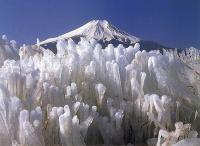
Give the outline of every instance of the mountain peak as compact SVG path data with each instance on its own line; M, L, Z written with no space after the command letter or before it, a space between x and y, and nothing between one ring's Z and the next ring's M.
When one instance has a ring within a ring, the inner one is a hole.
M134 43L138 42L140 39L127 33L120 30L111 24L106 20L93 20L80 27L79 28L64 34L54 38L50 38L42 42L40 42L41 45L44 44L55 42L60 39L65 39L77 37L84 37L89 40L92 38L96 39L98 41L106 41L117 40L120 42L129 42L133 44Z
M89 23L98 25L103 26L105 27L110 25L108 21L106 20L93 20L89 22Z
M89 41L92 38L98 41L102 46L104 49L108 44L112 44L115 46L122 44L126 47L133 45L136 43L140 43L140 46L141 50L148 50L146 51L155 50L161 50L161 52L163 48L167 48L155 42L143 40L137 37L131 35L123 31L122 31L110 23L106 20L94 20L90 21L84 25L74 30L59 36L52 38L47 39L41 42L36 43L42 46L42 47L47 48L51 50L55 53L56 53L56 43L57 41L62 39L66 40L70 38L74 40L77 44L80 41L81 37L87 38L85 39Z

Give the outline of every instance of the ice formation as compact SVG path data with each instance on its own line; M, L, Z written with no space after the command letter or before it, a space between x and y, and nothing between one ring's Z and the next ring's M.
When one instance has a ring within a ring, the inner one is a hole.
M15 60L19 59L18 51L18 47L16 41L13 40L9 41L6 35L3 35L0 39L0 66L2 66L3 62L7 59L15 59Z
M200 131L199 105L200 95L200 83L199 52L196 48L191 48L186 51L179 54L175 51L163 51L163 55L158 51L140 51L140 46L137 42L134 47L125 48L121 45L115 47L110 43L105 49L93 39L89 41L83 38L78 44L75 44L72 39L66 41L61 39L57 43L57 55L53 54L50 50L46 50L39 46L22 46L19 51L19 55L15 52L11 58L7 58L7 50L16 48L9 44L7 40L0 44L3 58L0 70L0 146L78 146L101 145L136 145L142 143L146 143L153 146L176 146L183 145L200 146L200 140L197 135ZM14 58L20 55L20 58Z

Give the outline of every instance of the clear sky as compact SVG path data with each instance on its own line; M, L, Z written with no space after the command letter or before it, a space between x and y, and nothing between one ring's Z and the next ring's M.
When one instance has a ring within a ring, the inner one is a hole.
M181 48L191 46L200 48L200 0L0 0L0 34L6 34L9 39L13 39L21 44L24 43L28 44L31 43L35 43L37 36L41 40L59 35L74 29L93 19L106 19L119 28L135 36L148 40L155 41L165 46Z

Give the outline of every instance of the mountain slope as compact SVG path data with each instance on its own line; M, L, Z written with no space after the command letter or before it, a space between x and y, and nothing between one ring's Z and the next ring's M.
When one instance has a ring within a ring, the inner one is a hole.
M150 41L146 41L139 38L131 35L125 32L120 30L116 27L109 23L108 21L104 20L92 20L79 28L72 31L64 34L57 37L47 39L39 43L39 44L45 48L51 49L54 52L56 52L55 47L56 49L56 44L57 40L64 39L72 38L77 44L78 40L79 42L81 37L85 37L88 41L89 40L92 38L96 39L103 47L103 48L109 44L110 43L111 43L115 46L122 44L126 47L132 45L133 45L138 42L140 43L142 49L149 51L150 50L162 50L162 48L167 48L157 43Z

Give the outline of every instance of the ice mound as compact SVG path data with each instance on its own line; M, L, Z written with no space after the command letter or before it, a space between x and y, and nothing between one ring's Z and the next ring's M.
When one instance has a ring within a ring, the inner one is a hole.
M158 51L150 51L152 52L141 51L138 43L125 49L123 45L115 47L110 43L105 49L92 38L89 42L83 38L77 45L71 38L68 41L62 40L57 41L57 54L55 54L38 46L24 46L20 48L19 53L20 58L13 60L5 60L0 70L0 146L71 146L106 145L135 145L148 142L149 145L165 146L163 144L174 145L200 145L199 139L196 137L200 131L200 119L198 113L199 112L200 88L198 59L199 53L196 48L191 48L185 53L178 54L176 51L163 51L163 55Z

